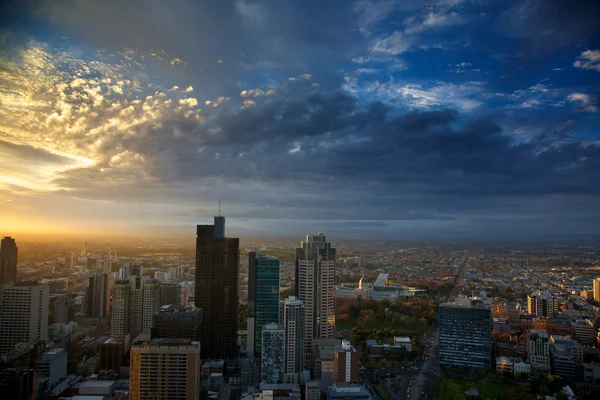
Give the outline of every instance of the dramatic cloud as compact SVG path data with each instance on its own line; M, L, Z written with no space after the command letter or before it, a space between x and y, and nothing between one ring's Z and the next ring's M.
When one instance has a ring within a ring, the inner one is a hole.
M557 1L480 2L462 1L309 1L301 3L241 0L174 4L151 0L87 2L33 0L0 9L4 29L0 35L0 218L8 229L18 229L26 219L45 227L63 223L67 228L183 231L214 212L220 199L236 233L293 235L319 228L341 235L411 235L421 237L515 237L515 230L524 237L599 238L600 127L598 67L597 8L591 1L568 7Z

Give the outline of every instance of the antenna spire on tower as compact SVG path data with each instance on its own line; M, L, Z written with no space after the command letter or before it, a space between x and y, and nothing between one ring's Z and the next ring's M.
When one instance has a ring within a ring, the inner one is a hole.
M219 209L218 214L220 218L221 215L221 201L219 198Z

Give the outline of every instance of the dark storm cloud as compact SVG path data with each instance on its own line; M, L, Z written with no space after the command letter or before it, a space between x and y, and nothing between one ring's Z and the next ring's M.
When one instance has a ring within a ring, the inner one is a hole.
M509 37L528 40L530 44L529 50L537 52L542 52L570 45L583 45L588 44L590 39L597 35L600 24L600 2L593 0L573 0L569 1L557 0L524 0L514 2L514 6L503 11L499 17L498 24L500 31Z
M339 92L327 96L307 95L303 101L272 100L253 108L217 117L196 126L188 121L173 119L159 126L139 127L136 134L114 139L121 146L120 150L140 154L142 161L138 172L111 167L107 164L80 170L67 170L55 183L83 196L135 196L136 192L142 197L162 185L193 185L197 182L222 182L224 186L238 184L244 189L230 189L232 200L241 195L248 204L258 204L266 199L261 191L251 195L252 181L283 190L275 200L268 200L274 207L263 214L279 217L292 215L339 219L360 215L366 219L450 219L453 212L479 207L498 198L524 197L531 198L542 195L597 195L600 178L600 146L576 141L552 142L547 135L518 143L490 118L478 118L458 124L458 114L455 110L412 111L402 115L392 115L379 102L363 107L352 97ZM319 195L312 199L294 199L294 193L298 190ZM187 131L186 136L173 136L174 129ZM414 215L394 205L410 206ZM293 181L293 189L286 195L286 185ZM335 200L335 209L323 205ZM245 213L243 206L233 216ZM116 184L127 181L126 187ZM341 193L354 194L345 198Z

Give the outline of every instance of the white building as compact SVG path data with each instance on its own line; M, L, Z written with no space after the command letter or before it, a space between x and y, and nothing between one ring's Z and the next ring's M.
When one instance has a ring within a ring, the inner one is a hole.
M0 290L0 354L10 351L19 343L27 343L38 340L47 340L48 335L49 286L46 284L33 284L24 282L5 286Z
M35 366L36 374L36 378L48 378L50 389L55 386L63 379L67 376L67 354L65 350L61 348L55 348L49 350L40 357L36 362Z

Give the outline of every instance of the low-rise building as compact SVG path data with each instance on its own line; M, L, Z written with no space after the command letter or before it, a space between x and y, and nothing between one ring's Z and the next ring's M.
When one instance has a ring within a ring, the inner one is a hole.
M327 394L327 400L372 400L372 396L365 386L359 384L355 384L343 382L337 382L332 385L328 387Z

